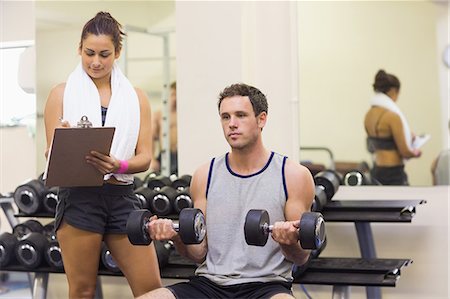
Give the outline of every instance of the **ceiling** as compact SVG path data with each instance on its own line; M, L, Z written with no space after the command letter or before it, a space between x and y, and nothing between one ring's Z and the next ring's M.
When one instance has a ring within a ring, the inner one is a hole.
M169 16L174 14L175 6L175 1L84 1L43 1L39 0L35 2L36 30L55 30L64 27L67 29L72 27L78 29L81 27L99 11L107 11L123 25L131 25L148 29L157 26Z

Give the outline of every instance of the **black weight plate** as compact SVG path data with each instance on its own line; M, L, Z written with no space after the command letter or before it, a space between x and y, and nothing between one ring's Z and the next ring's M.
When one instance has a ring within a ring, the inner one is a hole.
M344 185L351 186L357 186L366 185L363 174L357 170L353 170L346 173L343 180Z
M20 264L29 269L34 269L39 267L44 258L44 254L48 241L45 236L39 233L33 232L24 238L17 243L15 249L16 257Z
M300 231L299 235L300 241L302 248L307 249L317 249L321 247L324 241L325 237L325 225L323 217L320 213L308 212L302 214L300 221Z
M315 195L311 210L312 211L316 212L321 211L328 201L327 196L322 186L317 186L316 184L315 189Z
M198 244L202 242L206 234L206 223L204 215L200 209L192 208L186 208L180 211L179 218L179 233L180 237L185 244Z
M269 221L269 217L268 212L264 210L260 210L252 209L247 214L244 226L244 231L246 243L249 245L260 246L264 246L267 242L269 234L264 228L264 225L268 226L270 222Z
M18 241L16 237L13 234L6 232L0 235L0 266L3 267L15 261L15 247Z
M186 189L179 191L173 202L173 209L176 213L180 213L181 210L187 208L192 208L193 204L192 199L190 195L190 189L188 186Z
M149 245L152 240L151 240L146 227L152 214L149 210L141 209L143 210L135 210L131 212L128 218L126 227L128 238L131 244L136 245Z
M314 176L314 180L316 185L321 185L325 188L325 192L327 195L327 200L331 200L334 195L338 190L339 186L341 182L341 179L337 173L333 171L329 170L325 170L325 171L320 172Z
M51 240L47 245L45 249L44 257L47 263L53 268L62 270L64 267L63 268L63 263L60 246L57 240Z
M43 200L43 205L45 210L53 214L54 213L55 213L58 200L58 187L53 187L48 190L48 192L44 195Z
M14 192L14 200L19 210L28 215L33 214L39 211L43 206L42 202L43 197L46 193L47 189L42 181L38 180L31 180L24 184L17 187Z
M101 260L106 269L110 270L111 271L117 273L121 272L120 268L118 266L107 246L105 243L102 243L101 256Z

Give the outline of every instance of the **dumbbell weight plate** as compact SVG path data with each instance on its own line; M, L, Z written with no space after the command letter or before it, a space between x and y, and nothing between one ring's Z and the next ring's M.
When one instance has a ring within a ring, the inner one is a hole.
M149 210L141 209L143 210L135 210L131 212L128 218L126 228L128 237L131 244L136 245L149 245L152 241L148 233L146 226L152 214Z
M46 194L47 190L43 182L39 180L31 180L24 184L17 187L14 192L14 200L19 210L28 215L33 214L37 212L42 208L43 204L42 200L44 195Z
M113 257L111 253L107 247L103 242L102 246L101 255L101 259L103 264L106 268L107 269L113 272L117 273L121 272L121 271Z
M193 206L192 200L190 196L190 189L188 186L186 189L179 191L178 192L173 202L173 208L176 213L180 213L180 211L186 208L192 208Z
M184 175L174 180L171 184L172 187L176 189L181 190L186 188L190 186L190 184L192 177L191 175Z
M53 187L48 190L48 192L44 195L43 200L43 205L45 210L50 213L55 213L58 200L58 187Z
M16 257L20 264L29 269L33 269L39 267L41 263L44 258L44 254L48 241L45 236L39 233L33 232L24 238L17 243L15 249Z
M15 260L15 252L14 254L15 247L18 241L16 237L13 234L6 232L0 235L0 266L2 267L6 266L11 263Z
M47 245L45 251L45 256L44 254L45 259L50 266L56 269L63 269L63 262L62 258L61 251L58 241L56 239L52 239Z
M20 223L13 227L13 234L19 239L32 232L43 233L44 228L43 228L42 224L38 221L33 219L29 219L23 223Z
M314 199L311 209L311 211L317 212L315 211L321 211L324 207L328 201L327 198L327 196L324 189L320 186L315 186L315 195Z
M269 215L267 211L263 210L250 210L247 214L244 227L245 240L248 245L260 246L264 246L267 242L269 234L268 230L264 229L269 225Z
M341 178L339 176L336 172L329 170L324 171L320 172L314 176L314 180L316 185L320 185L324 187L327 197L328 200L331 200L335 193L337 192L341 182Z
M179 218L179 234L184 244L198 244L202 242L206 234L206 223L204 215L200 209L192 208L186 208L180 211Z
M325 237L325 223L322 215L319 213L308 212L303 214L300 220L300 243L303 249L317 249L321 247L324 241Z

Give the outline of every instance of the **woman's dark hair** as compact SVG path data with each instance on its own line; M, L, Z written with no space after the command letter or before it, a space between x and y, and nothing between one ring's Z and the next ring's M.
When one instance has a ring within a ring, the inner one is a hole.
M220 112L220 106L223 99L226 98L236 96L248 96L254 111L256 117L262 112L268 113L268 105L266 97L260 90L252 86L242 83L238 83L227 87L219 94L218 108Z
M80 45L80 49L82 46L83 40L86 39L89 34L100 35L106 35L111 36L116 52L120 52L122 45L122 36L126 35L122 30L122 25L107 12L98 12L95 17L88 21L84 26L82 31Z
M391 74L386 73L385 71L381 69L377 73L375 77L375 81L373 85L374 91L383 93L387 93L391 88L394 88L398 90L400 89L400 83L399 79L395 76Z

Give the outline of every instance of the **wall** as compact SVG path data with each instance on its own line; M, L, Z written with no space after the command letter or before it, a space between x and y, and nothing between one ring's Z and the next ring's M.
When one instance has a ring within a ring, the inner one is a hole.
M442 107L448 107L448 93L441 96L441 90L449 90L448 81L440 81L439 72L442 67L441 54L443 50L442 41L448 42L448 16L446 3L437 4L430 1L361 1L341 2L304 1L298 3L299 22L300 74L300 125L301 146L327 146L334 152L336 160L352 161L371 160L365 148L365 140L366 134L363 126L364 116L369 107L369 100L373 93L372 86L376 72L381 68L398 76L402 84L398 104L408 119L412 130L417 134L428 133L433 137L423 148L423 156L419 159L412 159L407 164L406 169L412 185L431 185L430 165L432 160L442 148L447 146L443 137ZM436 32L438 22L443 22L446 17L447 28ZM302 157L307 158L312 156L310 152L305 152Z
M6 193L14 191L15 187L22 183L28 179L36 177L36 149L34 135L28 130L26 126L18 127L0 127L0 193ZM15 41L25 41L34 40L35 36L34 13L34 3L29 1L24 2L8 1L0 1L0 43ZM7 101L14 101L14 99L6 98L2 95L1 99Z
M342 186L332 200L425 200L426 204L416 205L416 212L411 223L371 223L377 258L411 259L413 263L403 269L395 288L381 288L383 298L398 299L448 299L450 295L448 288L449 282L449 226L448 228L450 207L448 200L450 196L450 186L428 187L369 187L348 187ZM322 253L324 257L360 257L359 247L355 228L353 223L340 223L326 222L328 245ZM330 298L331 287L308 285L307 288L313 298L318 299ZM365 289L361 287L351 287L351 298L365 298Z
M291 81L291 75L296 67L291 49L296 47L290 41L292 28L290 22L290 2L249 3L245 2L177 2L176 7L177 35L177 57L178 125L179 167L180 173L192 173L200 164L208 162L211 157L228 151L221 128L217 108L218 93L231 83L244 82L258 87L267 95L269 103L268 122L262 135L267 148L283 153L294 159L298 156L298 134L294 134L298 127L296 120L296 97L295 82Z
M142 1L133 3L101 1L87 7L81 2L43 2L37 3L37 31L36 35L37 61L37 108L38 114L36 139L37 143L37 170L45 169L45 157L46 141L43 114L47 97L52 87L66 80L80 60L78 53L79 40L83 25L99 11L104 10L109 12L125 27L130 25L141 29L158 32L174 30L174 12L173 3L168 1L164 3ZM134 30L127 30L127 36L124 41L124 49L118 62L120 64L125 55L127 56L127 75L132 84L146 92L150 100L153 111L160 109L163 86L162 71L163 42L161 37L142 33L138 33ZM175 34L169 32L170 55L171 59L170 68L170 79L175 80L176 73L175 66L175 49L176 45ZM55 41L64 40L55 47Z

